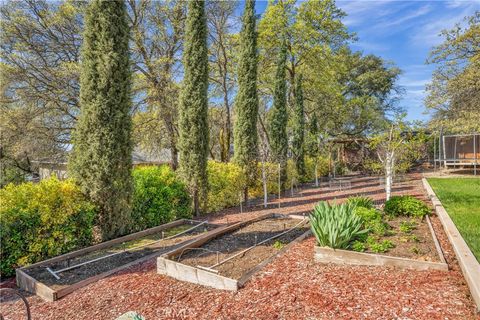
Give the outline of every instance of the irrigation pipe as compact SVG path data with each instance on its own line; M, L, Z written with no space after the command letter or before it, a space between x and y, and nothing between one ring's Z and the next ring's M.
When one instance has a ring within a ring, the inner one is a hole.
M193 227L169 237L165 238L145 244L125 250L97 258L78 264L71 266L58 270L53 270L47 267L47 271L51 273L58 281L60 278L57 273L59 273L80 267L81 266L88 264L108 258L114 256L135 250L141 248L149 246L156 243L174 238L189 232L197 228L202 225L206 224L209 221L205 221Z
M236 257L241 255L262 244L279 237L285 234L290 232L302 224L303 224L309 220L307 219L303 219L303 220L290 229L283 232L274 236L264 240L240 252L213 265L209 267L206 268L208 269L212 269L221 265L231 260Z

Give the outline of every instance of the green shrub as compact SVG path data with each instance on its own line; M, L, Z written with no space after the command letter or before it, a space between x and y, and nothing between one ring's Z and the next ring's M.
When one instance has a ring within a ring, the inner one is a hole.
M430 210L424 202L412 196L392 196L385 204L384 210L385 214L392 216L405 216L420 217L422 218L426 215L430 213Z
M139 231L178 219L191 217L191 200L185 185L178 179L174 171L167 165L161 166L148 166L135 168L133 171L134 188L133 201L131 216L131 223L130 232Z
M388 229L388 225L382 220L382 215L379 211L374 208L368 209L364 207L356 207L355 214L361 217L364 224L364 227L373 233L380 236L384 235Z
M382 216L380 212L374 208L368 208L359 206L355 207L355 214L361 217L364 223L365 222L366 223L374 221L381 220Z
M321 157L311 158L313 157L305 157L305 167L306 167L304 180L301 182L311 182L315 180L315 162L317 165L317 174L319 178L324 176L328 176L329 172L329 163L327 158Z
M352 197L348 198L347 202L357 207L361 207L365 208L370 209L374 207L374 204L372 199L364 196L355 196L357 197Z
M267 186L267 194L278 194L278 164L267 162L263 164L258 162L257 171L257 178L254 185L249 188L249 197L256 198L263 197L262 169L262 165L266 166L265 167Z
M43 180L39 184L25 183L18 185L11 184L0 190L1 205L0 210L0 236L1 246L0 255L1 259L0 266L0 272L2 276L9 276L14 274L14 268L33 263L77 249L91 244L93 238L92 234L95 211L95 207L86 200L72 180L60 181L54 177Z
M239 166L233 163L226 163L214 161L208 161L207 171L208 173L208 181L209 189L208 194L207 211L212 212L237 205L239 205L240 201L246 182L244 173Z
M352 242L369 231L362 228L363 223L361 218L354 213L355 207L348 204L334 205L330 206L327 202L318 202L310 216L310 220L311 228L317 240L317 245L344 249L349 248Z

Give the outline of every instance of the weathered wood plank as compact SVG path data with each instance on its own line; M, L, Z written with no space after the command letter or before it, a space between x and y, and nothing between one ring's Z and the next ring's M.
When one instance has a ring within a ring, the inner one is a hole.
M57 300L56 291L50 288L41 282L35 279L27 274L21 269L16 269L16 278L17 286L28 292L35 294L39 296L45 300L51 302Z
M476 304L478 313L480 310L480 265L458 230L440 201L434 192L427 180L424 178L422 179L423 185L435 208L435 210L453 248L458 261L471 293L472 297Z
M438 262L422 261L406 258L389 256L344 250L315 246L314 249L315 260L324 263L330 263L348 265L361 265L384 266L392 266L404 269L424 270L435 269L435 270L448 271L448 266L446 263Z

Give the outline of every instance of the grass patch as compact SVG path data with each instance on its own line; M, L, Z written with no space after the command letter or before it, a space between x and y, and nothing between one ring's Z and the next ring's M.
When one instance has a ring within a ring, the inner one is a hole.
M450 216L464 239L479 262L480 260L480 179L474 178L429 178L428 181Z

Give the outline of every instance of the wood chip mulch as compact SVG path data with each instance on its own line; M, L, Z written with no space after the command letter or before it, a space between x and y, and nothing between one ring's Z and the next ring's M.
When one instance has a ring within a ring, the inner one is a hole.
M432 222L451 270L447 272L437 271L415 271L381 267L343 266L315 263L313 259L314 238L309 238L297 244L258 273L238 292L227 292L178 281L156 273L154 260L130 268L78 290L56 302L46 302L35 296L29 297L33 319L113 319L129 311L136 311L147 319L365 319L480 319L475 313L475 307L450 245L440 223L436 217L432 217ZM317 201L328 199L343 199L350 195L365 192L375 198L382 198L382 187L367 179L356 179L351 190L330 192L326 188L316 189L305 189L297 197L282 199L282 208L251 210L240 215L237 207L209 217L212 222L231 222L269 211L280 213L308 213ZM25 319L23 306L20 301L5 297L0 312L7 319ZM411 180L396 186L395 194L411 194L425 198L419 174L410 175Z

